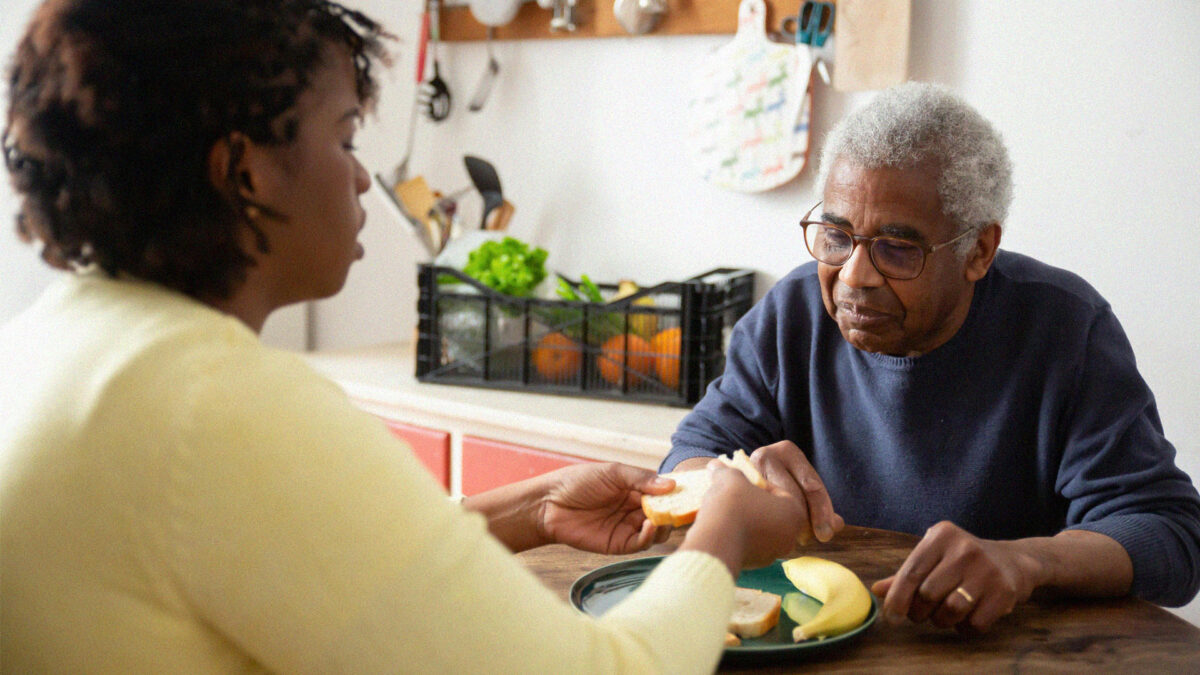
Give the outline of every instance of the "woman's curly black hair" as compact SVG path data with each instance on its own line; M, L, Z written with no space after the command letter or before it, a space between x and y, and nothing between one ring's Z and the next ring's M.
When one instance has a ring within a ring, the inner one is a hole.
M214 144L238 131L257 143L282 144L295 140L296 121L287 117L320 62L325 44L347 46L355 66L357 94L363 103L372 102L377 92L371 62L385 57L380 26L362 14L326 0L50 0L38 9L17 49L9 79L9 106L3 138L5 162L22 201L16 223L19 237L42 244L42 257L55 267L97 266L111 275L125 274L159 283L200 299L226 299L240 284L253 260L240 246L245 227L252 230L262 252L270 244L245 214L248 204L238 196L231 161L225 185L213 185L207 159Z

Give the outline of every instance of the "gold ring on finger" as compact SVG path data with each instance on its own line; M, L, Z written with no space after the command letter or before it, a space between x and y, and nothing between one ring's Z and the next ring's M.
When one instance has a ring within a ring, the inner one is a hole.
M962 596L969 604L973 605L976 602L972 595L961 586L958 586L954 592Z

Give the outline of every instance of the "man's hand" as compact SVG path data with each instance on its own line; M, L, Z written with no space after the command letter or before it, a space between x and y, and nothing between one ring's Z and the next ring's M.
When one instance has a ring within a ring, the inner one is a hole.
M750 455L750 459L769 482L778 486L798 499L803 507L807 521L800 534L799 541L805 545L814 537L825 543L844 528L844 519L835 513L831 500L821 478L803 453L792 441L786 440L758 448Z
M915 622L929 621L935 626L969 632L985 632L1000 618L1012 612L1017 604L1026 601L1046 576L1044 567L1038 558L1025 552L1020 541L996 541L977 538L950 522L943 521L930 528L896 573L875 583L871 591L884 599L883 606L885 617L906 617Z
M1132 562L1121 544L1106 535L1086 530L1065 530L1052 537L1036 537L1007 541L996 541L977 538L950 522L943 521L930 528L894 576L875 582L871 591L884 599L883 610L886 617L906 617L916 622L929 621L938 627L953 627L964 632L984 632L1039 588L1072 597L1119 597L1129 593L1133 577Z
M673 480L659 478L653 471L615 463L587 463L567 467L546 475L550 481L540 505L536 521L542 540L548 543L563 543L579 549L606 554L620 554L640 551L656 541L664 541L671 528L656 528L644 515L640 504L643 494L666 494L674 488Z
M803 523L798 540L803 544L809 543L814 537L823 542L829 541L835 534L844 528L844 519L835 513L831 500L821 478L803 453L793 442L786 440L758 448L750 455L750 460L759 470L766 480L797 499L802 508ZM679 464L675 470L702 468L711 458L692 458Z

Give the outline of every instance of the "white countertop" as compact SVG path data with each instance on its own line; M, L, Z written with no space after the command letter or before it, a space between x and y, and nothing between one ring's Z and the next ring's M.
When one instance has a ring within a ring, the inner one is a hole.
M392 420L441 430L454 431L575 456L622 462L654 469L670 448L669 436L689 410L682 408L417 382L415 375L415 356L412 344L390 344L352 350L305 353L304 358L316 369L338 383L356 403L367 411Z

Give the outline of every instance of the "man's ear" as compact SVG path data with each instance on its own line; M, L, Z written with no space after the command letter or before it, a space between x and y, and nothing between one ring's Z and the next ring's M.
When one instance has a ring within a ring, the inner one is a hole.
M966 262L965 273L967 281L976 282L984 277L993 261L1000 243L1002 231L999 223L992 223L981 230L977 238L975 246L969 254Z

